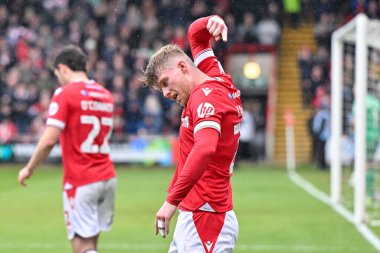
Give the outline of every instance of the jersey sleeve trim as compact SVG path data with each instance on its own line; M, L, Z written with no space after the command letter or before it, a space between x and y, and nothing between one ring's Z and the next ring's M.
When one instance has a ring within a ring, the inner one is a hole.
M200 130L206 128L212 128L218 131L220 135L221 129L220 124L214 121L203 121L201 122L194 127L194 134L195 134Z
M197 67L202 61L206 59L206 58L213 57L215 56L213 50L209 48L208 48L204 50L199 53L195 56L195 60L194 62Z
M57 127L63 130L65 127L65 123L59 120L51 118L49 118L48 117L47 122L46 124L48 125Z

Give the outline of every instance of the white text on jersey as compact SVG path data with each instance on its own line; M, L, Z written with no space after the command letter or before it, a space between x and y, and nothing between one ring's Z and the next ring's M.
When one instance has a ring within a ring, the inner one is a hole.
M113 104L111 103L104 103L95 101L83 100L81 102L81 106L82 110L87 111L85 110L96 111L102 111L112 113L113 111Z
M189 117L187 116L183 118L181 118L181 126L186 127L184 128L189 128Z
M231 99L235 99L239 97L240 97L241 93L240 90L236 90L238 91L231 93L233 94L229 93L229 95Z

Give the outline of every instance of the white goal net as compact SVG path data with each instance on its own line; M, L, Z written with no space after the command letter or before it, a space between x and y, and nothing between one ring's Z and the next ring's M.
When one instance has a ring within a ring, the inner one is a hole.
M351 21L333 33L331 59L332 63L331 76L331 107L332 115L330 157L331 157L331 199L334 204L341 205L353 212L355 222L373 225L380 224L380 150L379 146L380 132L380 20L370 20L363 14L359 14ZM346 146L351 144L353 156L346 153L351 150Z

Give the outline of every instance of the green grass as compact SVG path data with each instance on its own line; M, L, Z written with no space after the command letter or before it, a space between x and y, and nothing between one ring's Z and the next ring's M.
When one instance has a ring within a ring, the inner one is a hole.
M297 168L297 172L304 178L315 186L315 187L329 195L330 193L330 172L327 170L321 170L311 165L304 165ZM344 167L342 171L342 192L343 204L346 209L354 213L354 187L350 186L349 182L352 172L352 168ZM366 211L373 219L379 220L380 214L380 203L377 201L375 206L367 206ZM372 232L380 238L380 227L368 225ZM380 180L377 180L377 189L380 189Z
M292 183L287 177L285 168L242 164L233 177L234 202L240 228L236 252L274 253L313 252L352 252L365 253L376 252L368 242L359 234L355 228L330 208L312 197ZM67 241L62 211L61 171L58 167L44 167L36 171L33 177L29 180L26 188L19 186L16 179L19 167L5 165L1 165L0 174L0 253L57 253L70 252L69 242ZM131 166L119 166L117 170L118 179L115 221L112 231L102 234L100 240L100 252L107 253L130 252L167 252L176 220L171 223L171 232L169 238L164 239L154 235L154 215L165 199L167 186L171 178L173 169L150 168ZM324 175L315 170L302 169L310 177L314 175L318 186L324 187L329 182Z

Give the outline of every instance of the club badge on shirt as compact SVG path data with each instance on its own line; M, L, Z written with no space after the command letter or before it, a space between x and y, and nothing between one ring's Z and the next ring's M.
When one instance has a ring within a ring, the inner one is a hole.
M51 116L55 115L58 111L59 107L58 103L54 102L52 102L49 107L49 115Z

